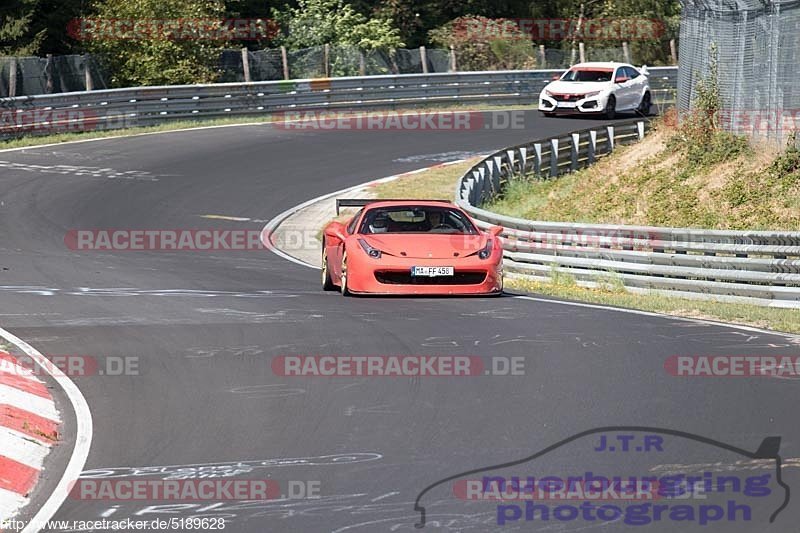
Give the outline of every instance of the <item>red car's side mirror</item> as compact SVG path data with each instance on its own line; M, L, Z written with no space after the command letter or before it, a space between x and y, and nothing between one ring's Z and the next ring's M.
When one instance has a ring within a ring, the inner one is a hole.
M489 232L492 236L496 237L500 235L504 230L503 226L498 226L494 225L496 226L492 226L489 228Z
M326 238L333 238L343 242L346 238L345 231L345 227L342 223L338 222L331 222L325 229L324 234Z

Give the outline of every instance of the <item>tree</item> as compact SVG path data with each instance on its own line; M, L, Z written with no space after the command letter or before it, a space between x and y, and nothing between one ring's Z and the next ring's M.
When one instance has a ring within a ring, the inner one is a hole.
M395 27L390 19L381 17L369 19L342 0L299 0L297 8L287 6L282 10L273 10L273 16L285 30L280 43L290 48L304 48L332 44L351 45L363 50L398 48L404 46L399 30Z
M476 16L458 18L429 32L429 38L432 43L446 48L452 46L456 54L458 70L486 70L529 69L536 67L535 53L530 35L521 30L517 21L509 19L492 19Z
M631 54L635 62L647 64L671 64L668 42L672 38L678 39L681 7L679 0L605 0L600 10L600 16L609 18L622 19L635 19L645 26L648 21L652 23L655 35L651 38L635 39L631 41Z
M33 55L37 53L43 37L43 32L34 33L31 27L39 0L3 0L0 10L0 55Z
M219 0L98 0L95 4L96 18L85 21L85 27L73 28L80 38L86 40L88 50L99 55L111 74L113 86L129 86L201 83L213 82L217 76L216 68L221 51L225 48L226 40L221 37L225 15L225 4ZM188 21L199 21L203 24L212 23L213 31L198 30L192 27ZM141 24L141 26L125 26L128 22ZM160 25L164 20L174 25Z

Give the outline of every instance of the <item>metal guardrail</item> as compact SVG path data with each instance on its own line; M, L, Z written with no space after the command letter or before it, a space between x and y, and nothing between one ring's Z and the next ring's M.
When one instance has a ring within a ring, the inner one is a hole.
M564 70L534 70L374 76L224 84L130 88L5 98L0 98L0 139L18 136L76 131L121 129L136 126L148 126L176 120L194 120L235 116L261 116L273 113L309 110L328 110L389 109L442 104L534 104L543 86ZM677 67L655 67L650 69L651 91L655 105L673 104L676 98Z
M481 208L484 203L500 192L509 180L533 174L543 178L552 177L592 164L598 156L611 152L617 144L641 141L649 127L649 121L639 119L578 131L556 138L539 140L504 149L488 156L469 169L459 180L456 189L456 202L474 218L480 227L503 226L505 268L509 272L546 280L555 272L568 274L584 284L619 283L632 290L654 290L676 295L746 302L777 307L800 308L800 232L762 231L733 231L533 221L500 215Z

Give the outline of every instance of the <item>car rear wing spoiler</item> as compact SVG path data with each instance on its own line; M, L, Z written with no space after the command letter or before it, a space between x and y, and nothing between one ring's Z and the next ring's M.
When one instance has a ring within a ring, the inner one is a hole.
M422 201L429 202L453 203L449 200L423 200L418 198L416 199L356 199L336 198L336 215L339 216L341 207L363 207L371 203L382 202L418 202Z

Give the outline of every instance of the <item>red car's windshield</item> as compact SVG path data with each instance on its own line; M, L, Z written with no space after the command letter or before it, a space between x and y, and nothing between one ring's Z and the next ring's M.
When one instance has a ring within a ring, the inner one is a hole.
M366 234L389 233L436 233L459 234L477 234L478 230L466 216L459 210L443 207L413 206L392 206L394 207L375 208L367 211L362 220L359 233Z
M573 69L568 71L561 79L561 81L593 82L604 82L611 81L613 72L613 69L599 69Z

